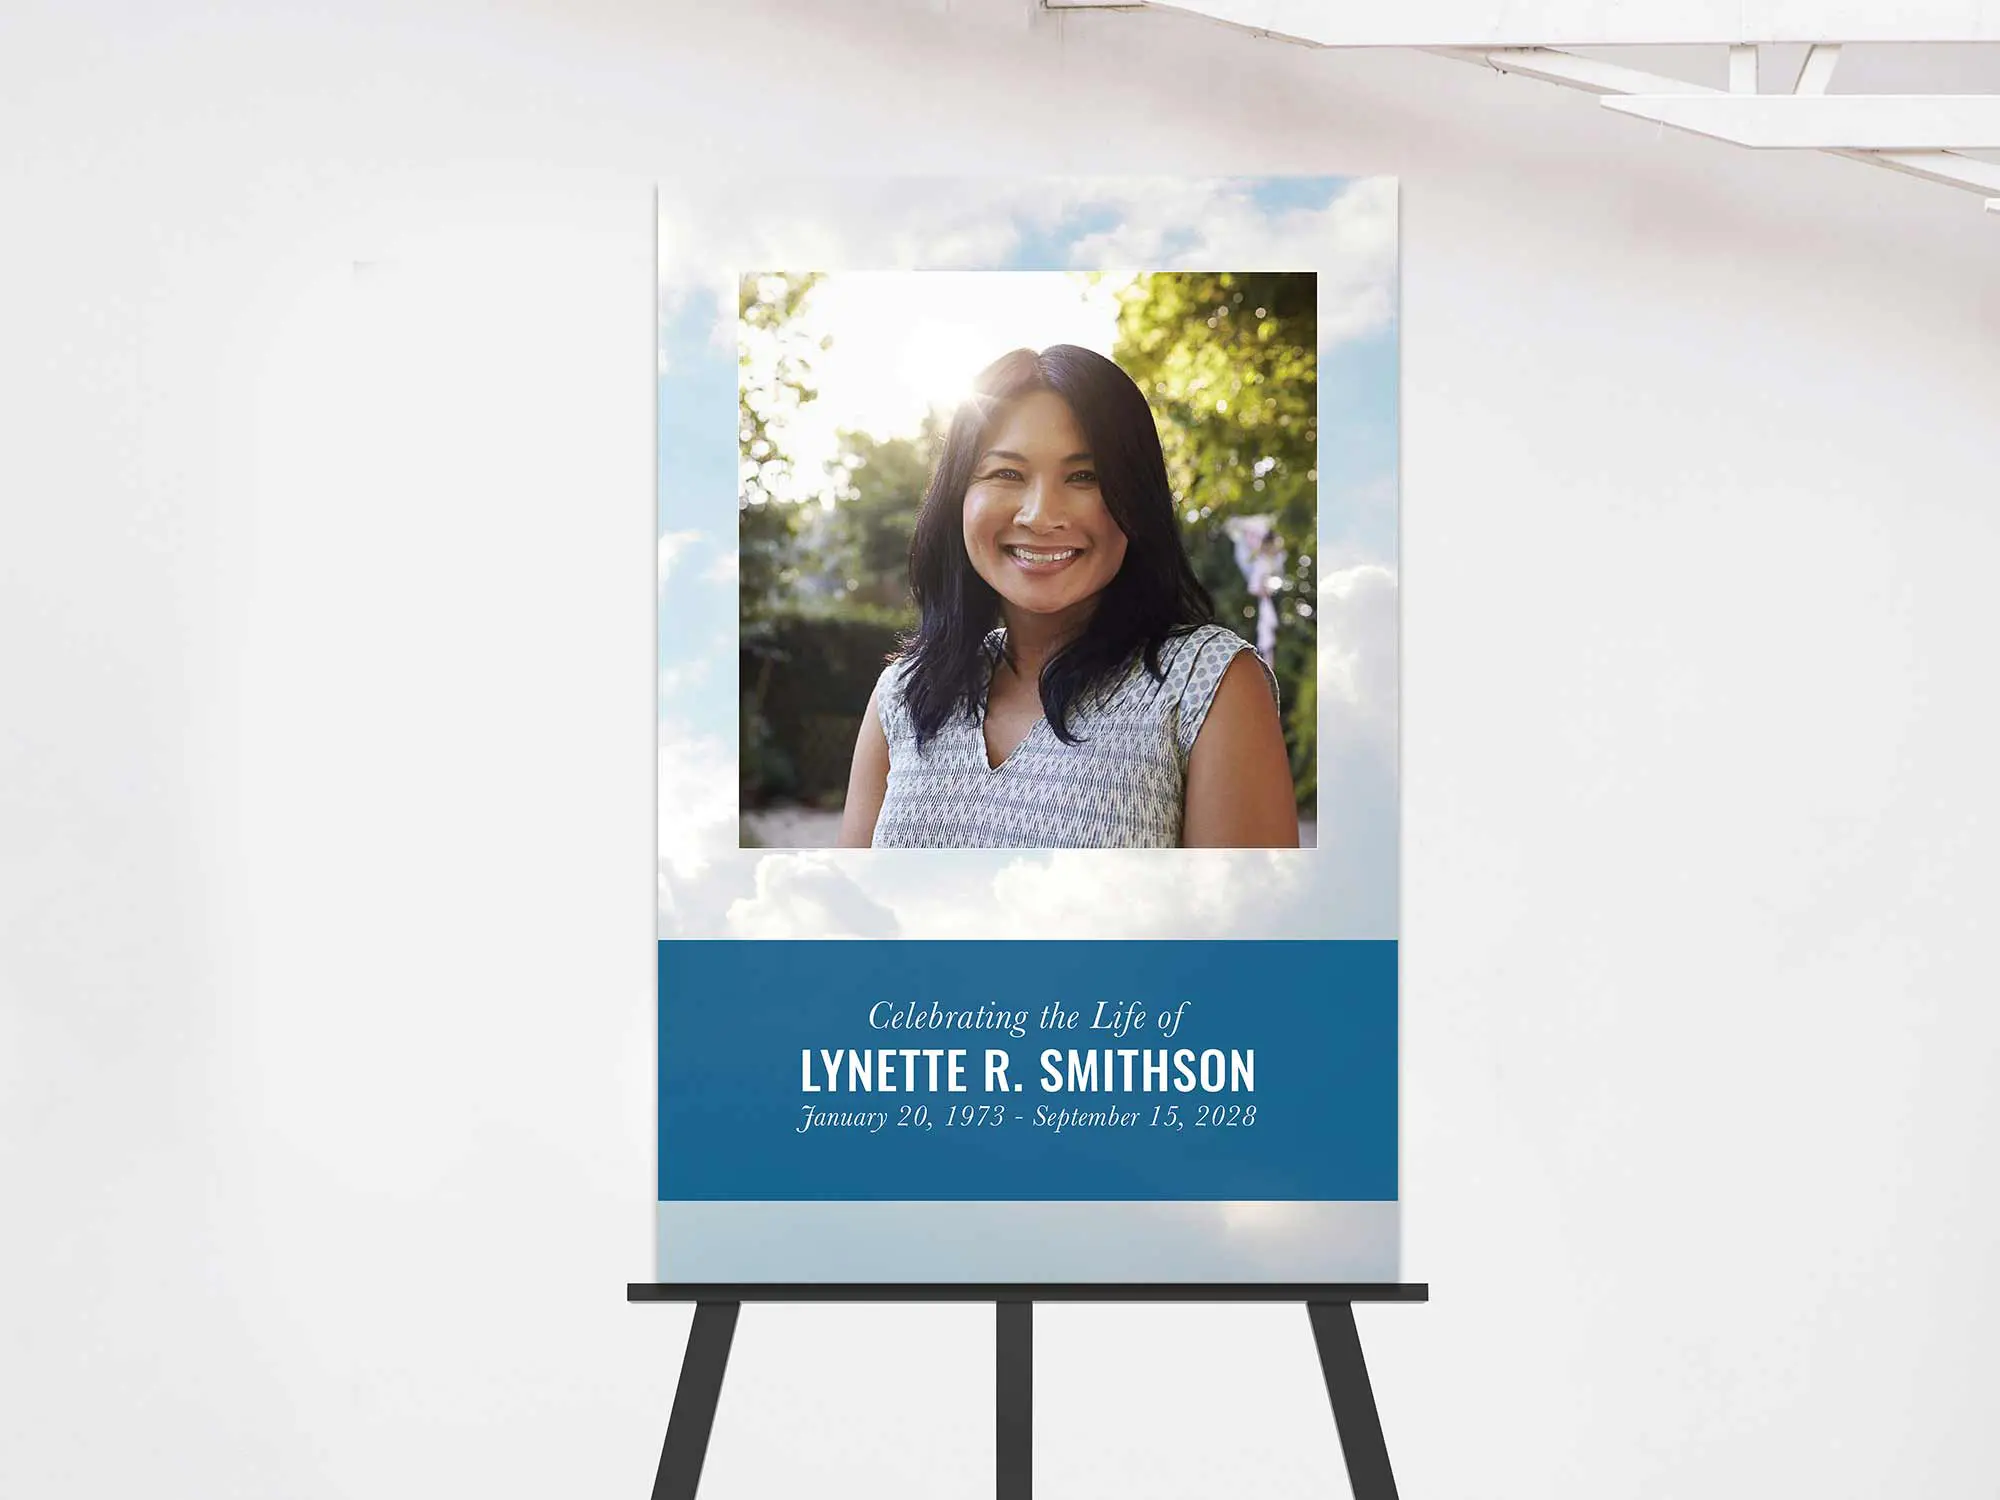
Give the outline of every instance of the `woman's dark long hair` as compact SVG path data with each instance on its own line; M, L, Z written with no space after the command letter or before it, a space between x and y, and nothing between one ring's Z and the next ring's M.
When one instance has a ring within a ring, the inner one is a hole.
M1069 712L1083 697L1139 657L1156 682L1165 678L1158 655L1168 638L1214 619L1213 600L1196 577L1181 541L1157 427L1140 389L1113 361L1079 346L1054 345L1038 353L1024 348L1005 355L983 370L952 418L943 451L918 515L910 552L911 587L921 619L904 644L906 701L921 745L928 743L955 714L979 723L995 663L986 646L986 635L1001 621L999 596L972 566L963 541L962 508L988 425L1003 405L1035 391L1052 391L1068 405L1089 442L1101 495L1128 543L1122 566L1103 591L1084 631L1047 661L1038 680L1043 713L1061 741L1079 743L1068 724Z

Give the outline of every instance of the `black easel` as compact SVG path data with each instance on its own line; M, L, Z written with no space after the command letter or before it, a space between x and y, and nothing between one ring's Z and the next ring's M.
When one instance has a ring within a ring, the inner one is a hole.
M697 1303L652 1495L654 1500L695 1500L721 1390L727 1360L741 1304L739 1300L703 1301ZM628 1301L638 1287L628 1288Z
M1355 1500L1396 1500L1397 1493L1352 1310L1355 1301L1427 1302L1428 1284L1314 1284L1300 1285L1170 1284L1041 1285L881 1284L720 1285L668 1283L628 1284L628 1302L695 1302L696 1309L652 1494L653 1500L695 1500L738 1314L743 1301L976 1301L996 1304L996 1500L1030 1500L1032 1492L1032 1314L1036 1301L1303 1301L1307 1308Z

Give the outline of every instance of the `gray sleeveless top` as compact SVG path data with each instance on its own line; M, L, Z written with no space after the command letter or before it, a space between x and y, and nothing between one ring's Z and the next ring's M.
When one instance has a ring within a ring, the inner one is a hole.
M904 661L892 662L880 677L875 698L891 759L886 794L871 840L876 847L984 848L1119 848L1180 846L1187 761L1226 668L1239 652L1254 652L1250 644L1224 627L1208 625L1167 641L1159 653L1165 680L1157 682L1138 659L1117 677L1070 708L1069 727L1082 743L1066 745L1041 718L999 767L989 767L982 725L955 716L921 752L903 695ZM987 640L997 656L1005 631L996 629ZM1264 668L1275 700L1277 683Z

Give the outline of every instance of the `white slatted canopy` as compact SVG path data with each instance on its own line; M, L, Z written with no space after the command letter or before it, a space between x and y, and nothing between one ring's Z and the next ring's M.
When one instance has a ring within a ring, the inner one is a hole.
M1719 94L1706 97L1684 95L1607 97L1606 108L1713 138L1757 149L1814 149L1901 150L1934 148L1981 149L2000 140L2000 96L1794 96Z
M1285 41L1321 48L1405 47L1422 49L1595 94L1613 111L1752 149L1819 150L1983 195L1987 210L2000 211L2000 166L1962 153L2000 150L2000 95L1847 95L1830 92L1844 43L2000 43L2000 0L1609 0L1433 0L1402 6L1363 6L1328 0L1173 0L1172 4L1097 0L1041 0L1047 10L1174 10ZM1564 50L1664 44L1717 46L1727 50L1729 88L1721 90ZM1798 76L1783 88L1761 75L1761 44L1811 43Z
M1183 10L1236 26L1325 47L1557 47L1719 43L2000 41L2000 3L1990 0L1685 0L1411 0L1407 3L1373 5L1327 0L1177 0L1171 5L1127 7ZM1104 0L1044 0L1049 10L1105 8Z

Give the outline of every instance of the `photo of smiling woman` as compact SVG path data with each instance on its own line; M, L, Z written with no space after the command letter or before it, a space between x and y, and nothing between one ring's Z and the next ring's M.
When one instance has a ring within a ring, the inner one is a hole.
M1159 434L1143 393L1115 362L1079 346L1011 351L987 367L952 416L941 456L921 504L910 549L910 584L919 622L876 683L856 741L839 836L844 847L994 848L1297 847L1299 824L1274 675L1249 642L1221 625L1183 546Z

